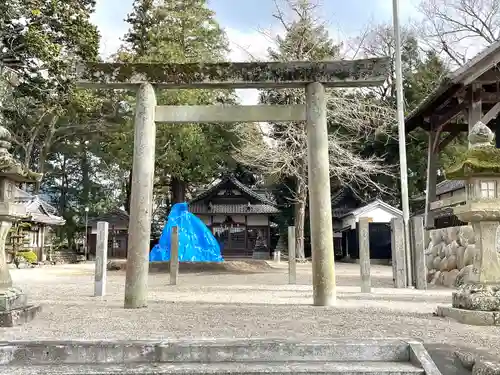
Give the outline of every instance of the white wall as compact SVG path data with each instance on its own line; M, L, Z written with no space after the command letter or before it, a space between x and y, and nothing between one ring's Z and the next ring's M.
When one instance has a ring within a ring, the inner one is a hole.
M355 216L351 215L343 219L343 223L342 227L350 226L352 229L356 229L356 224L359 220L360 217L366 217L371 218L373 223L390 223L391 219L398 217L384 208L375 206L374 208L359 215Z
M252 226L267 226L269 223L268 217L264 215L254 215L256 216L250 215L252 216L248 216L247 221L247 225Z

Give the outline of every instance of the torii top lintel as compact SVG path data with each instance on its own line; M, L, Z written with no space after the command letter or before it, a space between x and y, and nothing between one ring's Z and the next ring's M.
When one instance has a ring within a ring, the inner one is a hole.
M77 66L78 82L79 87L104 88L115 88L120 89L136 87L142 83L148 82L159 88L266 88L280 87L300 88L311 82L319 82L328 87L361 87L378 86L384 83L389 74L390 58L374 58L370 59L311 62L238 62L169 64L161 63L102 63L88 62Z

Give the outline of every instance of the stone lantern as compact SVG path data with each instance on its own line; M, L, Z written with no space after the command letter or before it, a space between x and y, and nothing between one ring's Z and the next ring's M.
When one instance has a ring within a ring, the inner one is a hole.
M32 320L41 307L27 304L27 295L19 288L13 286L11 277L7 263L6 248L5 248L7 236L14 222L26 217L26 210L23 205L15 203L15 185L21 183L32 183L41 179L41 175L30 171L15 160L9 152L11 135L7 129L0 125L0 326L7 327L22 324Z
M472 225L475 237L476 255L473 263L472 274L468 282L461 286L452 296L452 308L440 307L437 314L452 317L464 323L480 325L500 325L500 150L492 145L493 133L484 123L478 122L471 130L469 136L470 147L461 161L446 171L446 178L451 179L460 179L466 182L466 203L453 208L454 213L459 219Z

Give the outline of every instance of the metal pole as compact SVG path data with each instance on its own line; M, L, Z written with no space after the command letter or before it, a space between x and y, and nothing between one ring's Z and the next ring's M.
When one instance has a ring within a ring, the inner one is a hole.
M84 245L85 260L88 260L88 209L86 206L85 211L85 241Z
M401 41L399 21L399 7L398 0L393 0L393 23L395 43L395 61L396 83L397 107L397 111L399 143L400 167L401 189L401 197L403 213L404 231L404 249L406 257L407 283L408 287L413 285L412 268L409 235L409 208L408 185L407 168L406 145L406 135L405 130L403 84L401 54Z

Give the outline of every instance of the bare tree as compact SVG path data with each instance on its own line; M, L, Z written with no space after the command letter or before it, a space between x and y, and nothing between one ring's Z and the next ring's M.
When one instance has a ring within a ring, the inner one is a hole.
M426 42L433 50L448 57L454 64L460 66L490 44L498 40L500 36L500 0L422 0L420 4L419 9L425 17L422 27L422 41Z
M295 244L297 257L305 260L304 245L304 232L305 214L308 194L307 143L305 123L288 123L286 124L269 124L271 131L267 134L252 132L238 131L242 146L235 151L235 159L239 162L260 170L269 176L294 179L295 185L291 200L294 206ZM390 123L395 116L392 110L381 105L376 105L361 94L353 92L349 95L341 91L331 92L328 103L330 124L337 124L338 131L330 135L331 173L341 185L355 184L364 185L375 185L369 175L391 173L385 168L381 167L380 160L373 158L363 159L361 155L360 140L374 132L377 125L381 125L379 130ZM340 59L341 46L330 39L326 26L319 16L319 3L314 0L275 0L276 10L274 15L285 32L285 36L273 35L275 47L269 49L270 59L282 61ZM261 92L261 101L270 104L303 104L305 99L303 90L283 89ZM384 189L381 185L376 187L380 189Z
M329 134L329 147L330 175L342 186L350 186L357 190L368 187L381 191L387 192L387 187L377 183L372 177L376 175L392 175L392 169L383 163L383 159L372 156L362 156L362 144L364 140L378 132L384 132L392 126L391 119L395 118L394 110L390 107L382 104L376 104L371 98L334 91L329 93L327 105L328 109L328 119L330 123L341 124L335 132ZM294 177L296 181L296 186L292 196L295 207L295 214L296 226L300 226L302 242L297 249L297 256L300 260L305 258L303 246L303 219L306 209L308 185L307 152L307 134L305 124L285 127L271 138L261 128L255 127L261 131L245 131L236 127L235 132L240 138L241 147L235 149L234 157L238 162L260 170L267 175L278 178L289 177Z

